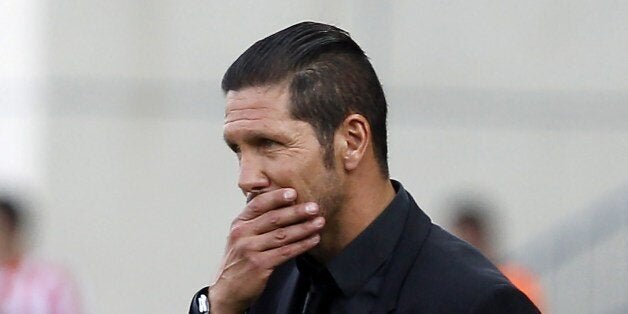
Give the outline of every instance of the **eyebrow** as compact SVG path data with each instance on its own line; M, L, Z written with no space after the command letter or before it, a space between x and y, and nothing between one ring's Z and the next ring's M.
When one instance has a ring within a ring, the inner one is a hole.
M223 139L226 144L232 151L236 152L237 148L238 145L231 141L224 135L223 134Z
M280 133L274 132L274 133L256 130L250 130L252 131L247 131L244 140L245 143L252 144L262 139L285 140L285 136L278 134ZM236 151L236 147L239 145L229 140L223 133L223 140L225 141L226 145L230 147L234 151Z

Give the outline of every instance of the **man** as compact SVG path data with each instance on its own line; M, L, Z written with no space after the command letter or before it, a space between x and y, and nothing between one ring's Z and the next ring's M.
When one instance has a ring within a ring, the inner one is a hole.
M14 199L7 197L0 197L0 313L7 314L39 313L46 314L74 314L81 313L80 302L73 281L67 273L54 266L27 257L21 237L24 226L23 211Z
M226 72L222 84L227 100L223 137L240 161L239 188L246 194L248 203L232 224L220 271L210 287L203 289L193 298L189 313L437 313L534 313L538 312L526 297L514 287L476 250L432 224L399 182L389 180L387 161L386 126L387 106L380 83L367 57L345 31L325 24L305 22L290 27L257 42L242 54Z

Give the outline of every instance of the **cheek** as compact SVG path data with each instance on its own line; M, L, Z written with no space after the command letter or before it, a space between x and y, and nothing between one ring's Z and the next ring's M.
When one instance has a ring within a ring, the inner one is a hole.
M317 186L317 181L322 175L322 170L313 163L304 163L302 159L282 163L273 173L275 174L271 176L271 180L276 185L280 187L289 187L294 188L297 192L297 203L301 203L315 200L316 190L321 188Z
M275 160L271 162L268 162L265 166L265 174L270 180L272 184L277 187L291 187L297 189L297 193L300 187L301 183L300 172L296 166L294 160L287 161L287 160L279 161L281 160Z
M299 154L283 155L273 159L269 159L266 165L270 176L274 175L281 178L283 180L303 180L316 174L318 170L316 166L318 163L313 157L308 154L301 153Z

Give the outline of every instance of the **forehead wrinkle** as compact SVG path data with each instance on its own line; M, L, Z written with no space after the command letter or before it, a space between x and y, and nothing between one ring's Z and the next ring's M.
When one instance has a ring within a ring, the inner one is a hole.
M266 119L279 121L286 120L291 120L290 114L284 111L281 105L276 103L271 103L263 101L255 101L251 102L229 102L226 107L225 114L225 123L233 122L239 120L262 120Z
M273 122L262 119L237 119L237 120L226 122L223 127L223 133L236 134L243 134L249 136L260 136L264 135L269 136L276 136L284 132L287 125L285 121L275 121ZM262 121L258 124L253 122L255 121Z
M249 100L248 98L244 98L241 100L231 100L227 101L227 105L225 109L226 114L231 111L250 110L271 110L276 109L276 105L272 102L261 99L255 99Z
M289 102L287 89L275 86L271 88L249 88L238 91L230 91L227 96L227 104L225 110L225 115L223 129L223 134L225 138L235 141L239 141L253 136L268 135L278 136L283 133L291 133L295 130L290 130L293 125L294 119L286 109L287 102Z
M256 120L268 118L271 119L284 118L285 114L279 104L256 99L255 101L232 101L228 102L225 111L225 121L229 122L242 119Z
M279 85L270 85L268 86L259 86L246 88L240 91L229 91L226 98L227 105L226 109L226 113L232 110L245 109L249 108L278 110L281 102L285 101L289 102L289 92L285 86Z
M229 110L225 115L225 124L228 123L243 120L253 121L258 120L262 120L268 116L266 110L261 109L247 108L242 109L237 109Z

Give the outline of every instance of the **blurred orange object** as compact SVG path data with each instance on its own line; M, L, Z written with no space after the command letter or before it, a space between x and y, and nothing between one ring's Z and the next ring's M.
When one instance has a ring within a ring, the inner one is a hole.
M522 266L511 262L509 263L505 263L498 266L499 270L519 289L541 310L541 312L545 313L545 308L542 290L538 279L534 274Z

